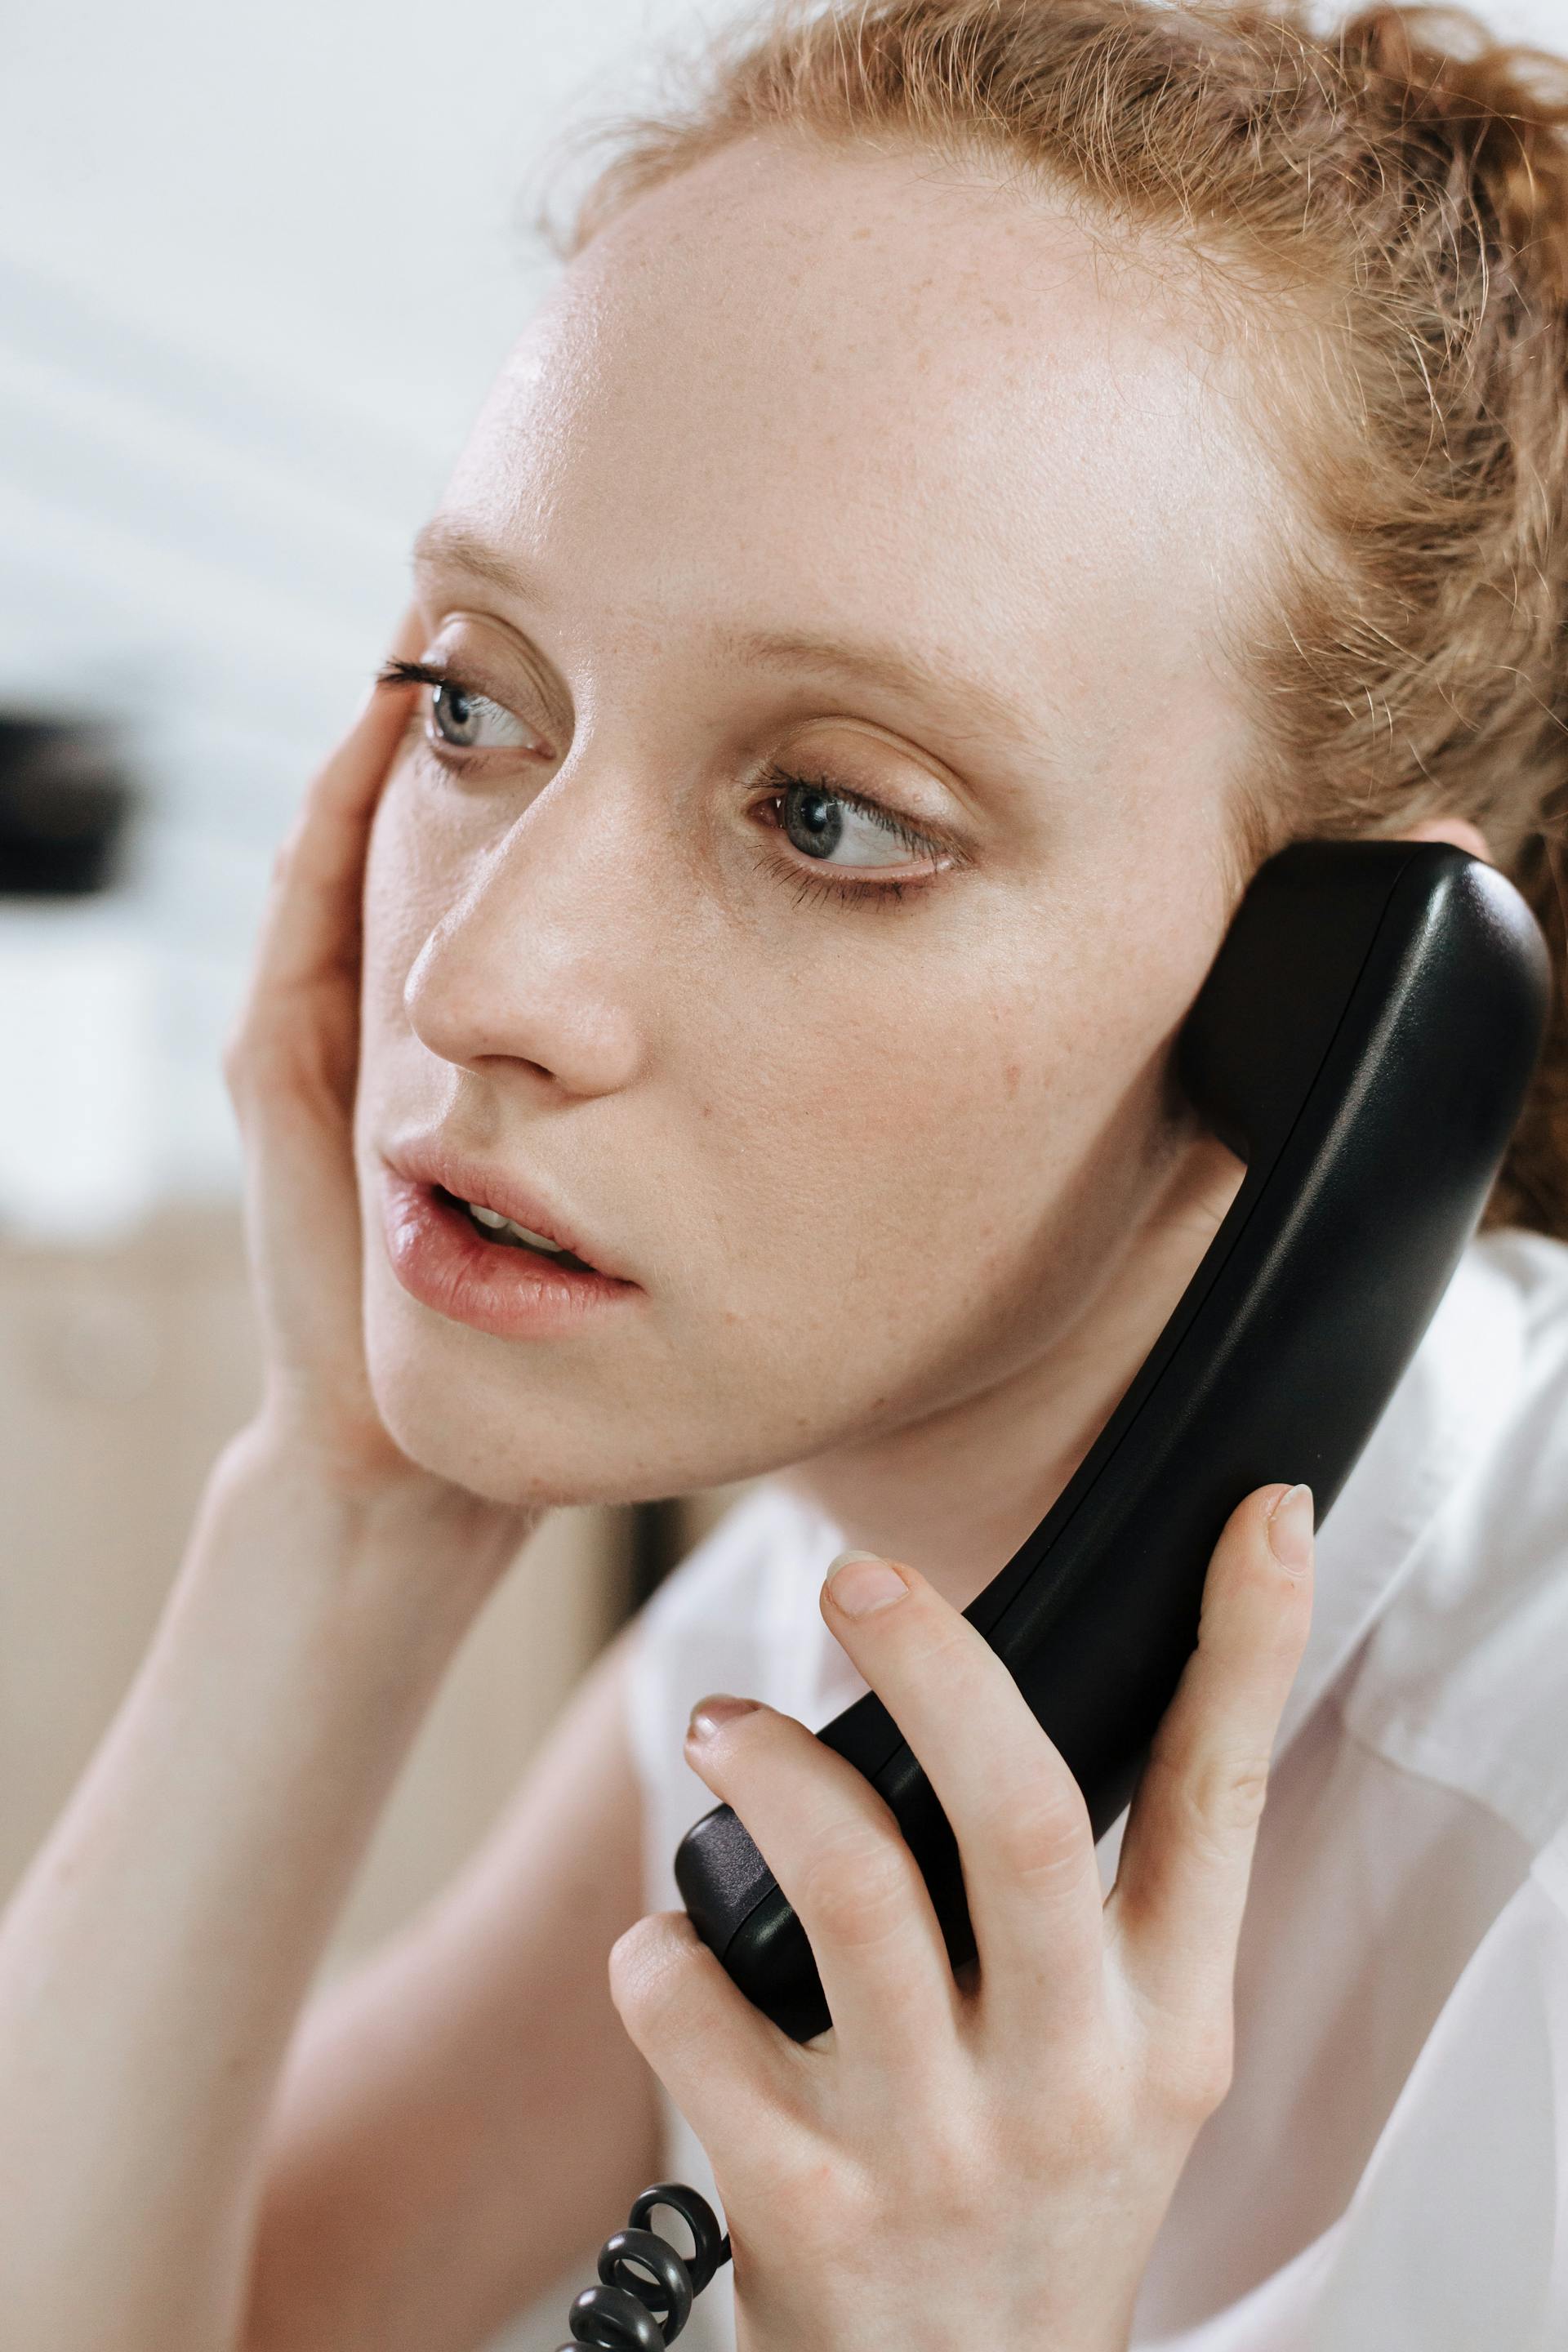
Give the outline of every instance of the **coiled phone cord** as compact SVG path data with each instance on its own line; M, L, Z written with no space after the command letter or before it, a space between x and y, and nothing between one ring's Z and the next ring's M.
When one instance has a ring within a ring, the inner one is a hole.
M583 2347L598 2347L598 2352L661 2352L683 2329L695 2300L731 2255L730 2242L707 2200L686 2184L661 2182L646 2189L633 2203L626 2226L605 2241L598 2256L599 2283L579 2293L569 2312L570 2340L558 2352L580 2352ZM647 2224L658 2208L669 2208L684 2221L693 2239L694 2252L686 2257Z

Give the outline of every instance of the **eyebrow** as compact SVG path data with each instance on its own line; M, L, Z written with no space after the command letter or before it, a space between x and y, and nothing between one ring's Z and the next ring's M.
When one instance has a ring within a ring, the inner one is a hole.
M1009 698L935 651L916 658L889 641L819 636L808 632L786 630L740 630L725 627L717 632L727 649L738 657L783 668L807 667L837 675L849 682L916 701L937 701L979 730L1011 739L1027 739L1039 731Z
M529 588L525 569L503 558L487 541L467 525L454 518L437 515L419 530L413 543L412 559L416 570L459 570L510 594Z
M1040 723L995 688L934 650L916 658L892 641L817 635L805 630L746 628L717 622L710 632L716 643L731 657L781 668L808 668L833 673L846 681L917 701L938 702L964 720L1003 737L1037 746ZM437 516L417 533L413 552L416 568L430 571L458 571L510 596L531 592L526 567L508 558L459 520Z

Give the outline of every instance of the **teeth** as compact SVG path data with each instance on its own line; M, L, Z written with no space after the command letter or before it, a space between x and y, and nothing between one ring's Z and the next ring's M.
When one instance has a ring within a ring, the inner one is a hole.
M565 1246L537 1234L489 1208L471 1202L464 1202L469 1213L480 1224L490 1230L504 1232L534 1247L551 1254L563 1254Z
M537 1234L510 1220L504 1220L505 1228L529 1244L552 1254L562 1254L564 1245Z

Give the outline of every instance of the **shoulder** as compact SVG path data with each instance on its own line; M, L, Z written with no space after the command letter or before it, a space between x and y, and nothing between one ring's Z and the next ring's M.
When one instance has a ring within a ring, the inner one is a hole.
M1568 1816L1568 1746L1561 1730L1568 1691L1568 1244L1509 1228L1484 1236L1470 1245L1471 1270L1484 1280L1511 1343L1497 1361L1502 1393L1489 1400L1486 1432L1419 1542L1392 1605L1377 1625L1345 1707L1351 1727L1406 1769L1465 1791L1509 1822L1538 1852Z

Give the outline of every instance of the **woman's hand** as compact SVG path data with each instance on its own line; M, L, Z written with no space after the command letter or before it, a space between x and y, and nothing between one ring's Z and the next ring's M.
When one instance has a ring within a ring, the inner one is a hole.
M1089 1816L1079 1787L1000 1662L969 1623L913 1570L848 1554L823 1587L826 1621L909 1740L957 1834L978 1959L956 1981L921 1877L890 1813L866 1780L791 1718L734 1698L706 1700L694 1711L688 1759L747 1826L807 1931L835 2022L815 2043L797 2047L739 1994L680 1912L645 1919L615 1947L612 1988L626 2028L700 2138L712 2162L734 2250L739 2337L743 2352L966 2352L969 2346L1049 2346L1052 2352L1122 2352L1148 2254L1197 2132L1229 2085L1236 1952L1270 1751L1310 1614L1311 1505L1308 1489L1272 1486L1248 1496L1227 1522L1206 1576L1199 1641L1160 1730L1131 1810L1114 1892L1103 1904Z
M366 852L375 804L409 719L413 688L373 688L342 742L320 770L275 863L245 1004L226 1049L225 1073L244 1142L247 1242L265 1350L266 1416L275 1433L320 1452L325 1465L352 1482L409 1471L374 1409L361 1338L362 1234L352 1148L353 1110L358 1061L361 903ZM411 624L405 620L395 649L403 652Z
M362 1319L363 1233L353 1153L353 1118L359 1055L362 902L367 849L377 802L409 723L414 687L373 688L345 738L310 783L300 814L277 857L247 999L226 1051L225 1070L244 1143L247 1242L262 1332L266 1391L260 1424L245 1437L307 1469L331 1491L368 1501L395 1492L399 1507L455 1508L467 1532L504 1565L540 1516L482 1503L417 1469L395 1445L374 1406L363 1348ZM417 622L406 615L391 650L409 656L419 652Z

